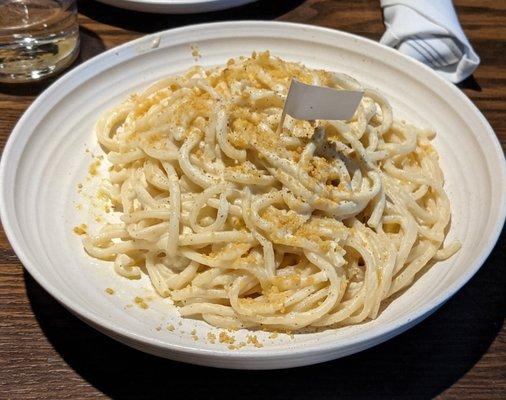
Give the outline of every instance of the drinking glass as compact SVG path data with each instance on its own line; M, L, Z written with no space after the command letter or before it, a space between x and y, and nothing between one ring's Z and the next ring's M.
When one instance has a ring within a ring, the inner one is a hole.
M25 82L38 80L62 70L73 62L79 51L79 31L77 21L76 0L0 0L0 82Z

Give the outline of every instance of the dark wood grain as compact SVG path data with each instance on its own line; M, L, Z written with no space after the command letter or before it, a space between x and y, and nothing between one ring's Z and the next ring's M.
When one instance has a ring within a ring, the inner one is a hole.
M210 369L176 363L150 356L128 348L96 332L70 314L54 300L25 272L0 229L0 398L14 399L119 398L205 398L280 399L383 398L506 399L506 332L503 326L506 307L506 275L504 271L506 260L506 241L503 235L492 254L478 274L456 295L431 317L406 333L386 343L356 355L320 365L282 371L249 372ZM278 0L264 0L229 11L187 16L151 15L120 10L91 1L79 1L82 48L77 64L103 51L149 32L200 22L239 19L275 19L308 23L348 31L377 40L384 30L378 0ZM504 148L506 144L506 2L501 0L457 0L456 4L461 21L483 63L473 77L460 85L492 124ZM50 82L34 85L0 85L0 145L2 149L17 119L33 100Z

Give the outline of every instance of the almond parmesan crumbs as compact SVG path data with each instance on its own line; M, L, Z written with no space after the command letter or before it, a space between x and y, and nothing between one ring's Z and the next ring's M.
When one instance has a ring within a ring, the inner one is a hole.
M197 45L190 45L191 53L195 61L198 61L201 57L200 51Z
M100 167L101 163L102 162L98 159L95 159L90 165L88 171L90 176L96 176L98 173L98 168Z
M237 350L246 346L246 343L245 342L241 342L236 345L231 345L227 346L229 350Z
M137 304L140 308L145 309L149 308L148 304L142 298L137 296L134 300L135 304Z
M73 232L78 235L83 235L87 233L87 225L83 223L83 224L78 225L73 228Z
M195 341L198 341L199 338L197 334L196 333L196 329L193 329L191 332L192 339Z
M269 335L269 339L276 339L278 336L278 332L274 332Z
M115 293L113 289L108 287L108 288L105 289L105 292L110 295L113 295Z
M169 332L173 332L175 329L174 325L173 324L169 324L168 326L167 324L167 329Z
M161 330L161 326L157 326L155 329L157 330L155 331L160 331Z
M111 199L110 198L109 193L103 188L99 188L97 192L96 196L98 199L106 201Z
M216 342L216 335L214 333L210 332L207 335L207 341L212 344L215 344Z
M250 344L254 345L255 347L259 348L263 347L263 344L259 342L257 336L255 335L247 335L247 343Z
M231 336L224 331L221 331L219 335L219 342L221 343L233 345L235 341L234 337Z

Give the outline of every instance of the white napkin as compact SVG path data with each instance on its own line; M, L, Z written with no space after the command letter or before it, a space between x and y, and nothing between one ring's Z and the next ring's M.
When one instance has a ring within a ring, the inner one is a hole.
M387 30L381 38L380 43L396 48L401 52L416 59L429 66L446 79L455 83L460 82L473 73L480 63L480 59L473 49L461 27L451 0L380 0L384 15L384 19Z

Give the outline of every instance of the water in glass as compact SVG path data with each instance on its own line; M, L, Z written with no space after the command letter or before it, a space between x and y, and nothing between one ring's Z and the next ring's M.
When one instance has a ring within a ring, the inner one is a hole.
M77 56L79 49L79 34L75 0L0 0L0 81L7 82L20 82L37 80L54 73L68 66Z

